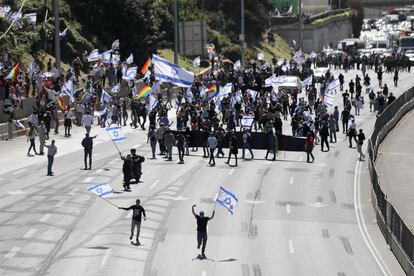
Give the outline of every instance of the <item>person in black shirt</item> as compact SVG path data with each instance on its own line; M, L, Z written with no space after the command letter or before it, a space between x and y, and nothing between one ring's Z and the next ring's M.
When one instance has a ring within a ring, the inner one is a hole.
M133 210L133 212L131 224L131 233L130 240L132 240L134 235L134 230L136 226L137 228L136 245L140 245L139 239L140 231L142 216L144 217L144 222L146 219L146 215L145 210L140 204L140 199L137 199L135 205L131 205L130 207L126 208L122 207L118 207L119 209L128 210Z
M238 151L238 141L236 136L234 132L231 132L230 134L231 136L229 144L229 153L227 162L224 162L230 166L230 163L231 155L234 155L235 157L235 165L237 168L238 161L237 157Z
M361 130L360 128L359 133L357 136L357 150L359 154L359 160L362 161L365 159L365 155L363 154L362 147L365 139L366 139L362 129Z
M92 158L93 140L94 139L98 136L96 135L92 137L91 138L87 132L85 135L85 137L82 141L81 144L84 148L84 166L85 164L84 170L91 170ZM87 166L87 160L89 156L89 169Z
M192 207L192 212L197 221L197 247L199 250L201 246L201 257L199 254L199 259L200 257L204 259L206 258L205 254L205 250L207 241L207 224L209 220L213 219L215 214L215 210L213 210L212 215L211 217L206 217L204 216L204 212L202 211L199 212L199 215L196 214L194 209L196 207L195 203Z

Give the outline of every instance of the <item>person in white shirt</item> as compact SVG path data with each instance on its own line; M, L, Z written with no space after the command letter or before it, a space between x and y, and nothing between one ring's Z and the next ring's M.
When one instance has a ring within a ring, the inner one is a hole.
M82 123L85 128L87 133L89 134L91 129L91 127L93 123L93 118L91 114L90 116L89 110L83 117L82 119Z
M72 126L72 112L69 107L64 113L64 121L65 133L65 137L67 137L71 136L70 131L70 130Z
M34 112L29 116L27 120L29 127L32 125L34 125L36 127L38 122L38 118L36 110L35 112Z

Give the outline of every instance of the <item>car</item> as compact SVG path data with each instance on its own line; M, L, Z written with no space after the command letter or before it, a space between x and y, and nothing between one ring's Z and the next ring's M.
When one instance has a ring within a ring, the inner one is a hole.
M329 68L325 67L320 67L315 69L314 70L314 76L315 82L319 83L323 79L324 79L326 74L329 70Z

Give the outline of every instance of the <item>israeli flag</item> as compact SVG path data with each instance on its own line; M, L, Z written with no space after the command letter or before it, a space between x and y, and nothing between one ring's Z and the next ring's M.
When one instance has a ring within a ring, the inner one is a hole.
M129 81L134 80L137 73L137 67L130 67L132 68L128 68L122 78Z
M241 68L241 61L239 60L235 62L233 66L233 68L235 71L239 71Z
M330 82L326 88L325 93L326 95L329 92L334 91L338 86L339 88L340 84L339 78L334 79L332 82Z
M126 59L127 64L132 64L134 60L133 54L131 52L130 56Z
M302 82L302 87L309 86L311 86L313 81L313 75L311 75L303 81Z
M225 188L221 186L220 187L219 192L216 201L225 208L229 211L229 213L233 215L234 211L238 204L238 200L234 194L232 192Z
M253 101L256 97L258 93L257 91L249 89L247 89L247 91L249 94L253 99Z
M233 84L232 83L228 83L224 86L220 87L219 94L220 95L228 95L232 93Z
M89 61L87 62L92 62L99 61L101 57L100 53L99 55L99 51L98 49L94 49L89 55L87 59Z
M106 64L110 64L111 60L111 58L112 50L109 50L102 53L102 61Z
M96 194L97 195L102 198L105 197L112 195L114 191L113 190L111 186L108 184L104 183L102 184L94 185L89 187L88 190L89 191Z
M242 128L246 129L250 129L252 126L254 120L254 116L249 115L247 116L243 116L242 121Z
M62 38L66 36L68 31L68 28L66 28L61 32L59 33L59 37Z
M119 83L115 85L111 90L112 93L119 93L120 91L120 84Z
M326 106L330 107L334 106L334 97L332 95L326 94L325 93L323 100L323 104Z
M111 96L107 91L103 89L102 91L101 102L104 103L104 102L109 103L112 101L112 97Z
M74 85L72 80L70 78L64 85L62 90L68 95L71 103L74 103Z
M188 71L177 65L154 54L152 61L154 68L154 72L155 78L163 82L169 82L181 87L192 87L194 80L194 73Z
M120 142L126 140L126 138L123 132L121 127L109 127L111 128L106 128L106 130L110 137L113 142Z
M152 95L150 94L148 98L149 100L149 109L151 110L155 108L158 103L158 99Z

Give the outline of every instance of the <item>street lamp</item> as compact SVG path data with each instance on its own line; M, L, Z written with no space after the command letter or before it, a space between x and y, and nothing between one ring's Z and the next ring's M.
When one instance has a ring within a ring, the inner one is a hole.
M55 27L55 59L57 68L60 73L61 66L61 62L60 43L60 31L59 12L59 0L53 0L54 23Z
M244 69L245 67L245 21L244 17L245 13L244 6L244 0L241 0L241 33L239 38L241 45L241 68Z

